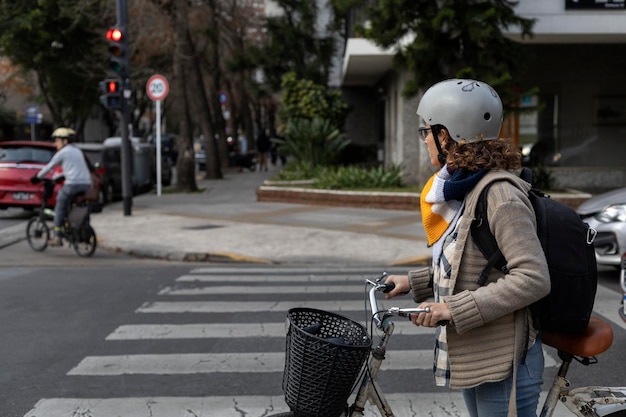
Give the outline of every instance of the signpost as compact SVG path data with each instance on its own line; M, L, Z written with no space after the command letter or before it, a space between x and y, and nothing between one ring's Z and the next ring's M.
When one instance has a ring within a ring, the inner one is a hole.
M41 123L42 116L39 112L38 106L28 106L25 111L26 117L26 123L30 124L31 136L31 141L35 141L36 124Z
M161 178L162 174L161 159L161 102L167 95L169 91L169 86L167 80L159 74L151 76L146 85L146 91L150 99L156 102L156 149L157 187L157 195L161 196Z

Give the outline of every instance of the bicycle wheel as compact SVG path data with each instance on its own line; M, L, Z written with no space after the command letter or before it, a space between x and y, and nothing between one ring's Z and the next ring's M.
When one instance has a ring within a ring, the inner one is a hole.
M96 249L97 245L97 240L95 232L89 224L85 224L79 228L79 229L76 233L77 238L74 242L74 247L75 251L79 256L84 257L88 257L92 256Z
M48 226L45 221L38 216L30 219L27 224L26 235L27 240L31 248L36 251L40 252L45 250L48 244L48 240L50 239L50 230Z

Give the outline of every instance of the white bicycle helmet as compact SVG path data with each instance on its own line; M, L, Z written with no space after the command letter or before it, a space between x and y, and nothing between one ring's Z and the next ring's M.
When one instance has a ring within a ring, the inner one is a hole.
M438 83L430 87L424 94L418 106L416 113L429 125L443 125L448 131L452 139L458 142L463 139L473 142L498 138L503 118L502 102L495 90L484 82L468 79L449 79Z
M75 138L76 134L75 130L65 127L60 127L56 129L55 129L51 136L52 141L53 140L58 138L62 139L66 139L70 142L73 142Z

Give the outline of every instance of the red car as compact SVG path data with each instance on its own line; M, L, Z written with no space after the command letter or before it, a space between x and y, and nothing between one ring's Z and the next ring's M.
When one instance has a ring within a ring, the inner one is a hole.
M8 141L0 143L0 209L5 209L11 207L20 207L26 209L38 208L41 204L41 184L31 184L30 179L49 162L56 150L54 143L50 142L24 141ZM50 207L54 207L56 200L56 195L61 186L57 183L53 196L48 202ZM52 179L53 172L46 174Z

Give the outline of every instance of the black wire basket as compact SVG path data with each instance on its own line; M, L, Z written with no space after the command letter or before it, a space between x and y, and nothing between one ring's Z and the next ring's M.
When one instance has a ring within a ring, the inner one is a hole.
M288 311L285 368L283 379L283 387L286 402L297 417L336 417L340 416L369 354L372 342L364 326L352 320L336 314L309 308L293 308Z

